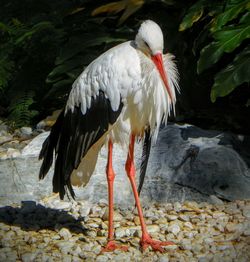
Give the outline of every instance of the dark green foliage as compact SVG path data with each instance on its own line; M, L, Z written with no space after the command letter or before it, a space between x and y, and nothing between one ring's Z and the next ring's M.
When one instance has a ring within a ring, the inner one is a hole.
M179 29L181 32L193 26L195 22L199 21L208 16L210 17L204 26L206 31L206 37L201 40L200 43L203 47L200 52L200 56L197 65L197 71L199 74L215 66L218 62L222 60L223 56L230 54L230 60L235 59L231 64L222 63L224 68L214 75L214 83L211 92L211 98L212 102L216 101L217 97L222 97L227 95L244 82L250 83L249 64L249 56L246 55L247 51L244 48L244 41L250 37L249 9L250 9L249 1L243 0L228 0L211 2L202 0L200 0L193 5L192 5L183 19Z
M21 126L26 126L30 125L30 120L38 114L38 111L29 109L31 105L32 106L34 102L33 97L34 96L32 92L27 92L29 93L23 93L22 96L13 98L10 105L9 106L9 114L8 121L9 123L13 128Z
M232 92L235 88L235 87L239 86L245 82L250 82L250 48L246 47L243 51L236 55L236 56L233 62L229 64L226 68L220 71L220 73L216 74L215 79L215 81L211 91L211 101L215 101L218 96L222 97L227 95Z
M63 105L73 82L83 69L87 65L97 56L109 47L125 40L124 32L122 38L119 32L115 33L115 28L110 29L108 25L104 26L102 24L103 18L91 18L90 13L95 7L88 3L92 1L81 1L59 0L53 1L45 0L33 1L29 0L21 1L8 1L6 0L1 2L0 18L0 32L1 36L0 45L0 104L7 108L7 114L15 126L19 126L31 124L35 115L33 110L39 111L40 115L45 115ZM29 115L27 110L31 110Z
M239 131L245 130L247 115L250 111L249 70L249 50L247 45L250 32L250 26L249 1L243 0L189 0L185 1L175 0L149 1L137 0L125 1L99 0L95 1L89 0L1 0L0 17L0 113L0 117L6 117L16 126L35 124L40 119L64 105L73 82L87 65L100 54L120 42L133 38L140 23L146 19L153 19L162 27L165 37L166 52L175 54L180 75L181 94L178 98L177 114L179 120L190 122L204 127L229 129Z
M40 14L40 9L38 14L34 11L30 17L23 18L24 13L21 12L22 6L26 2L28 8L32 5L32 1L23 1L22 3L15 1L3 1L1 12L6 16L0 15L5 18L0 22L0 32L1 36L0 45L0 90L1 94L0 99L0 104L7 108L7 113L14 126L30 125L33 118L37 114L38 108L31 109L35 102L41 100L47 89L45 82L46 77L53 65L55 59L58 46L64 35L63 29L57 28L53 21L46 20L44 21L39 18ZM12 17L14 9L16 16ZM20 6L20 10L16 9ZM9 18L6 14L10 14Z

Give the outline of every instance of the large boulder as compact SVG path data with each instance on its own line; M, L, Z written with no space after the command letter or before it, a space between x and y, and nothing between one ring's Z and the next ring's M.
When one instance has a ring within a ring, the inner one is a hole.
M160 131L157 144L152 146L147 175L147 179L143 191L143 196L157 201L174 200L207 200L211 195L225 200L250 199L250 137L215 131L207 130L203 130L197 127L189 125L170 125Z
M185 200L210 201L212 195L226 200L245 199L250 199L250 138L216 131L208 131L189 125L169 125L160 131L157 143L152 146L147 173L142 191L142 198L145 203L149 201L181 201ZM44 180L38 181L38 175L41 162L37 159L43 142L49 133L44 132L33 139L22 151L20 155L10 157L0 160L0 205L27 200L39 200L52 194L52 183L53 167ZM107 157L107 152L104 147L100 152L95 172L85 188L75 188L77 200L83 199L94 202L107 198L107 185L105 172ZM115 186L115 202L124 205L133 203L133 196L124 168L127 152L118 146L114 147L114 169L116 173ZM137 144L135 152L137 167L137 171L139 171L142 144Z

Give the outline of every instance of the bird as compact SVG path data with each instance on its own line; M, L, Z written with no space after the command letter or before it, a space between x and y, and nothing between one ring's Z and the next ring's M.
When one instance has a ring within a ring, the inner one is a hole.
M113 187L115 176L112 158L114 144L119 144L128 151L125 165L125 169L132 188L141 226L142 233L140 244L142 251L151 246L153 250L163 252L163 246L174 244L170 241L153 240L147 230L139 198L139 194L144 180L146 166L150 150L151 141L156 141L160 126L167 123L168 116L174 109L176 101L176 90L179 91L179 79L178 72L173 55L169 53L163 54L164 44L163 32L158 24L151 20L145 20L140 26L134 40L124 42L106 51L88 65L74 82L65 106L52 128L49 135L42 145L39 157L42 162L39 175L40 180L44 178L52 165L55 157L55 165L53 177L53 192L58 193L62 200L66 194L75 199L74 186L83 186L87 184L94 170L100 149L105 145L108 150L107 157L106 176L108 187L109 218L107 244L103 247L102 252L114 251L116 249L127 250L126 246L119 245L114 238L113 215ZM143 148L144 155L142 160L139 186L137 191L135 178L136 174L134 159L134 145L137 140L145 138Z

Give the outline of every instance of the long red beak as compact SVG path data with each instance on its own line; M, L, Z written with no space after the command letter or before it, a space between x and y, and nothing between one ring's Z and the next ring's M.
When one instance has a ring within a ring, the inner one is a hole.
M152 55L151 57L152 61L153 61L157 68L164 84L166 88L171 101L172 102L173 102L173 98L172 94L168 81L163 63L162 55L163 54L159 53L155 55Z

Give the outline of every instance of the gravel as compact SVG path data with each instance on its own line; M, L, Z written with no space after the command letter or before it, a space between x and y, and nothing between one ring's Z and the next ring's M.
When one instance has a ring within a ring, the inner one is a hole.
M152 205L145 211L148 230L153 238L163 241L173 241L174 245L165 247L165 253L153 252L150 247L142 253L139 246L141 233L136 210L123 210L115 209L115 234L118 243L129 246L128 252L117 250L110 253L101 253L101 249L105 245L107 236L107 204L104 200L93 206L86 202L74 202L60 201L54 196L45 199L39 203L29 201L18 205L4 206L0 207L0 261L99 261L158 261L162 262L175 261L197 261L201 262L212 261L250 261L250 220L249 215L250 201L241 201L227 202L216 204L189 202L169 204Z

